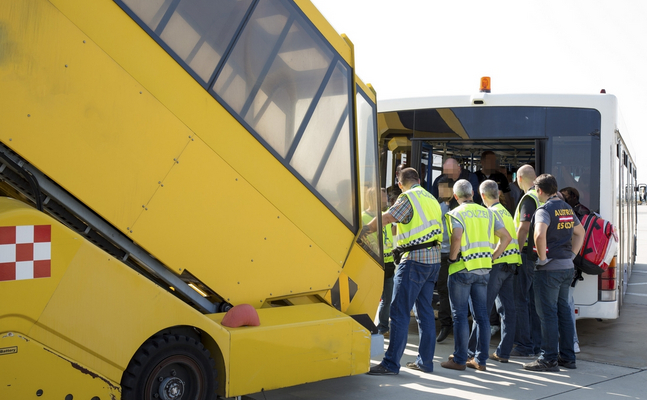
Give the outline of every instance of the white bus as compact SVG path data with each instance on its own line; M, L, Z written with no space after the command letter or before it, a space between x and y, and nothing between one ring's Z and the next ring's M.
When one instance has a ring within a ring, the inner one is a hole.
M616 96L604 93L591 95L495 94L481 92L472 96L450 96L378 101L378 130L381 142L382 186L392 187L395 166L401 163L414 167L422 174L423 184L431 191L433 180L442 173L442 162L447 157L456 157L464 168L473 171L479 170L481 153L488 150L496 153L499 165L511 172L524 164L533 164L538 174L549 173L556 177L559 188L574 187L579 191L581 204L598 213L616 227L620 243L613 265L601 276L584 275L584 280L577 283L574 296L578 318L614 319L618 317L636 255L637 192L636 168L627 143L622 136L626 131L619 117ZM509 180L515 179L512 172Z

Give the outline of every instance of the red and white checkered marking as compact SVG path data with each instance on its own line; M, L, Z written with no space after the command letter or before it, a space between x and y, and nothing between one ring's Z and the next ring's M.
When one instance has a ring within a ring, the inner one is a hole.
M51 225L32 225L30 226L18 226L0 227L0 281L5 281L20 280L51 277Z

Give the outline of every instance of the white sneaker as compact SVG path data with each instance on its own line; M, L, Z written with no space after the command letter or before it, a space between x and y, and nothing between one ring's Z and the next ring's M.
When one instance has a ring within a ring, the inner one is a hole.
M578 342L575 342L574 345L574 352L577 353L575 354L580 353L580 348Z
M493 336L498 332L500 331L500 326L496 325L492 325L491 328L491 336Z

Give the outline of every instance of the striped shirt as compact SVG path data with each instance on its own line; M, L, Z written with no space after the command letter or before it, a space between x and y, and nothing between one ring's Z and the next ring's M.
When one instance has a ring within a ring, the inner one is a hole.
M418 262L424 264L433 264L440 263L441 258L440 251L440 246L432 246L432 247L404 253L401 259L401 263L407 260ZM414 210L409 200L406 196L400 196L396 202L388 211L399 223L405 224L410 222L413 217ZM414 185L413 188L420 185Z

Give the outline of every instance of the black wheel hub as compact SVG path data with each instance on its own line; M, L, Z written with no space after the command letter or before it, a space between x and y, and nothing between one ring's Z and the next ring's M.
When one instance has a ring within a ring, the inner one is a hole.
M198 365L192 358L182 355L174 355L163 360L158 364L146 382L145 392L148 400L192 400L198 398L202 398L206 383Z
M180 379L176 377L166 377L161 383L159 387L159 395L162 400L176 400L181 399L184 392L184 382Z

